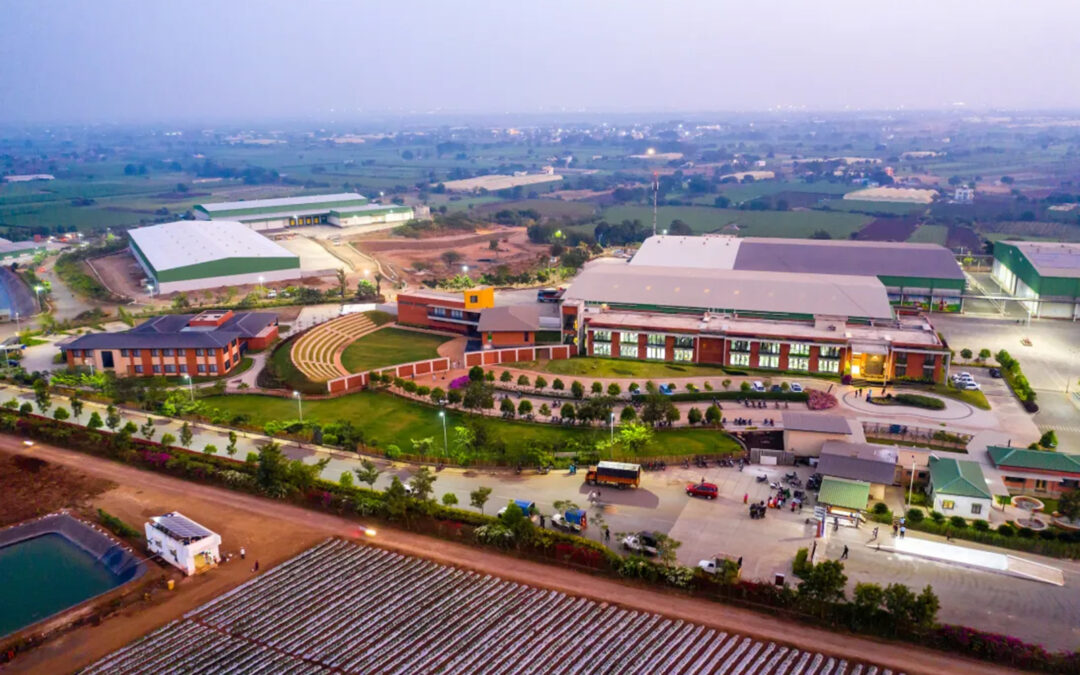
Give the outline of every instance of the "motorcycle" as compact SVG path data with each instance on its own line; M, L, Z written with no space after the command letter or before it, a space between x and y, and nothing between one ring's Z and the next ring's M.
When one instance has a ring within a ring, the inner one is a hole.
M766 482L769 478L765 475L760 475L755 478L756 482L761 483Z

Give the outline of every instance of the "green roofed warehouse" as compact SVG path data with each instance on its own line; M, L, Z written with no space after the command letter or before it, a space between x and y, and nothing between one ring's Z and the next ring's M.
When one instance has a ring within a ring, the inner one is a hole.
M198 220L228 220L240 222L257 231L284 229L290 227L317 225L328 225L340 227L359 227L363 231L374 231L394 227L415 218L428 216L426 208L416 209L410 206L372 203L365 197L356 193L336 193L330 194L205 204L195 206L194 213Z
M1020 299L1026 310L1035 317L1062 318L1077 320L1080 316L1080 243L1009 241L995 242L992 276L1005 292Z
M129 230L131 252L159 292L163 293L298 279L302 276L299 257L242 224L234 221L180 221Z

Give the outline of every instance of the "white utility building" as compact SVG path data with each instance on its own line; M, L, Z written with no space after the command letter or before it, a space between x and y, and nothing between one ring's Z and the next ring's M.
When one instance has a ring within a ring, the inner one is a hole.
M174 512L151 518L144 526L148 548L154 554L183 571L189 576L203 571L217 565L220 560L220 551L221 537L198 523L189 519L178 512Z

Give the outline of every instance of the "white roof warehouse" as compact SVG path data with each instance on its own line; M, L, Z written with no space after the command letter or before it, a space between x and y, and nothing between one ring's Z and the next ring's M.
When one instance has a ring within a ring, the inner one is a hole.
M301 274L299 257L242 224L234 221L202 221L194 220L169 223L130 230L131 250L136 259L161 293L258 283L260 277L266 282L299 279Z

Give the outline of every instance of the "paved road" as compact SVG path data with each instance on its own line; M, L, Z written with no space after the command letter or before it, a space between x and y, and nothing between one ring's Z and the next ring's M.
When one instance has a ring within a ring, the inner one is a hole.
M516 581L650 612L660 611L669 616L703 623L718 629L782 643L808 650L829 652L849 659L874 662L901 672L916 673L941 673L976 672L989 674L1015 672L991 664L969 661L943 653L924 650L912 645L890 643L819 630L806 623L789 623L758 613L666 592L641 587L503 555L465 545L382 527L374 543L405 554L423 557ZM13 437L0 436L0 447L6 451L31 454L124 484L141 484L151 489L198 497L208 503L218 503L225 509L240 509L266 517L332 533L349 533L357 530L356 522L281 503L217 488L195 484L159 474L140 471L127 466L68 450L42 445L27 450Z

